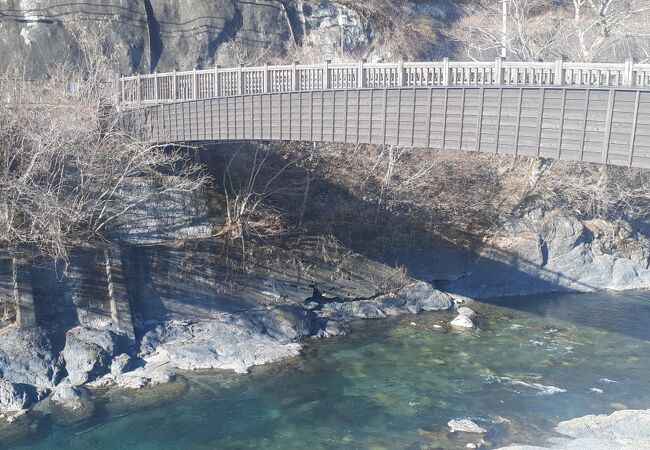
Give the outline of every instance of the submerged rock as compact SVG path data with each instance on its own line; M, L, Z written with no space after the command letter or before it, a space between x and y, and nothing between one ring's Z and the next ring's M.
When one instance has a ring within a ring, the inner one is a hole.
M486 433L485 429L481 427L471 420L467 419L453 419L448 422L448 426L449 426L452 432L478 433Z
M468 317L465 315L459 315L449 323L453 326L455 327L469 329L474 328L474 324L472 320Z
M65 360L69 381L74 387L94 380L110 371L113 357L120 353L125 340L123 336L118 335L110 330L97 330L86 328L77 328L67 331L65 347L62 353Z
M24 384L14 383L6 380L0 379L0 412L5 413L19 412L27 409L38 401L38 395L36 389L32 386Z
M457 311L459 315L464 316L470 319L474 319L477 315L476 312L471 309L467 307L459 307Z
M73 386L67 383L63 383L54 389L54 393L51 397L50 409L53 414L54 420L61 424L69 424L84 420L93 416L95 412L95 405L91 393L87 388L79 386Z

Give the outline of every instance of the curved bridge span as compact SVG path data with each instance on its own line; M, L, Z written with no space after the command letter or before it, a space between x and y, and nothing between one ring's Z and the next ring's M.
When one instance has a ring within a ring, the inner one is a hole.
M307 88L298 66L289 66L286 86L277 86L271 67L264 67L261 81L248 85L247 80L257 80L245 68L231 69L223 74L236 74L233 84L225 84L217 69L212 73L210 89L200 78L197 70L189 77L175 73L170 80L167 74L147 76L147 88L143 90L142 77L137 91L140 98L133 99L132 77L121 79L123 105L128 108L123 115L128 127L154 142L193 143L219 141L292 141L358 143L466 150L488 153L532 156L643 168L650 168L650 88L650 69L627 63L619 69L592 70L579 78L556 65L543 72L528 71L516 78L498 62L492 63L498 72L479 67L459 75L449 68L439 72L422 72L416 76L399 64L396 71L378 78L361 65L350 67L351 74L341 78L326 65L314 79L329 88ZM225 92L233 87L239 93ZM387 86L369 86L381 82Z

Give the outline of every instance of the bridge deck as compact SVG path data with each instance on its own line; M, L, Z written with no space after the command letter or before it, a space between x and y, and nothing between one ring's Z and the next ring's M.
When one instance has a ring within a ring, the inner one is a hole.
M641 88L560 86L556 87L514 86L467 86L413 87L366 88L251 94L159 104L125 112L125 120L145 138L160 142L190 142L263 140L362 143L452 149L592 162L650 169L650 90Z

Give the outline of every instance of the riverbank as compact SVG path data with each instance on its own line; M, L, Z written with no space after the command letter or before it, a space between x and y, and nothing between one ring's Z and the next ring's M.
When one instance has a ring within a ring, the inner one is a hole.
M307 343L301 356L251 368L248 374L238 374L230 370L176 370L175 382L133 390L94 388L96 410L93 417L63 424L61 414L30 413L11 426L16 430L33 426L28 436L15 441L9 448L108 448L150 445L165 449L181 446L195 448L291 448L308 441L315 449L347 444L362 448L465 448L466 444L485 442L488 449L518 442L547 446L557 422L591 413L608 414L621 407L641 409L650 403L646 358L650 338L646 321L650 305L645 292L562 294L474 303L476 329L468 332L448 325L457 316L455 311L426 312L416 315L398 316L379 321L366 320L349 322L351 333ZM487 431L483 434L450 433L448 421L468 419Z
M331 241L301 241L300 254L278 249L256 256L256 263L245 268L224 265L218 244L206 240L182 249L167 246L131 247L105 259L88 249L70 262L68 275L56 286L44 270L32 271L32 293L47 326L23 330L10 327L2 331L0 342L0 410L8 421L48 399L67 411L84 410L91 390L111 387L138 389L173 382L178 371L218 369L246 373L252 367L298 356L309 339L342 335L356 319L382 319L403 314L450 310L472 301L467 295L477 298L535 294L541 292L615 290L650 287L648 263L648 240L641 231L623 223L583 222L561 213L538 211L510 221L477 248L456 246L439 239L426 241L430 254L401 252L401 261L409 263L399 271L368 249L363 253L346 250ZM113 270L110 280L111 294L104 300L96 294L101 291L100 271L116 267L118 261L120 272ZM132 323L130 334L121 330L115 323L117 299L127 307L122 309L122 322ZM454 319L454 326L472 328L471 312Z

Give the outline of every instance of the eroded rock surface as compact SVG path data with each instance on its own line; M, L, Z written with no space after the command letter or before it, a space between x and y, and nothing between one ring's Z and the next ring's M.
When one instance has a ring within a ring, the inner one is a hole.
M97 330L78 327L67 332L65 347L62 353L65 360L69 381L74 387L94 380L110 371L113 358L121 352L125 345L125 338L109 330Z
M51 388L59 382L63 375L63 360L57 353L51 339L45 331L37 329L33 330L23 330L11 327L0 334L0 378L13 383L30 385L40 389Z
M567 291L588 292L605 289L615 290L642 289L650 287L650 271L648 267L648 255L650 244L646 236L639 232L633 233L628 224L598 220L582 222L574 217L556 212L545 213L534 211L523 218L508 220L497 235L486 241L480 256L467 276L446 286L450 291L478 298L508 295L523 295L548 292Z
M0 413L9 413L22 411L27 409L33 404L38 401L38 395L36 390L33 386L17 383L13 383L3 379L0 379Z
M416 314L422 311L441 311L450 309L454 306L453 298L449 295L434 288L430 284L423 282L415 282L404 288L395 294L383 295L374 299L344 302L332 302L325 304L321 310L321 315L337 320L366 319L379 319L406 313Z

